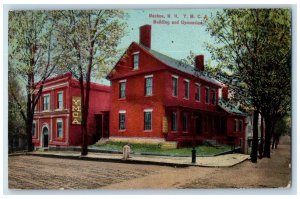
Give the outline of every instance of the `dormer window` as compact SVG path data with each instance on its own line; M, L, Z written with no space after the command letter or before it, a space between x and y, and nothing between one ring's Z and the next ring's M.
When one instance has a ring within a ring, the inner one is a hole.
M135 70L139 69L139 52L135 52L134 54L133 52L133 69Z

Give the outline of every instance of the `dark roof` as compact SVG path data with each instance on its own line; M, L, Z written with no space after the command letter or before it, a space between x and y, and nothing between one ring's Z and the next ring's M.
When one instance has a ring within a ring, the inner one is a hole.
M218 105L227 112L239 115L246 116L247 114L241 111L233 105L227 101L221 98L218 101Z
M221 86L221 83L215 79L211 77L209 73L205 71L200 71L196 69L192 66L181 61L168 56L154 50L146 47L141 44L137 44L140 46L151 54L156 58L165 64L171 67L179 70L186 73L190 74L206 81L210 82L219 86Z

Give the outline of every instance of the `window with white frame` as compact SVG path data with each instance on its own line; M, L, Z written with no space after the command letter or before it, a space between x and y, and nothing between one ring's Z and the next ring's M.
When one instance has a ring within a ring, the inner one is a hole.
M33 137L36 136L36 121L33 121L32 128L32 135Z
M195 86L196 84L195 98L196 101L200 101L200 94L201 96L200 91L200 84L196 83Z
M119 98L121 98L121 99L126 97L126 80L121 80L119 83Z
M212 104L216 104L216 91L214 90L212 90L211 93L212 94L211 101Z
M46 94L48 95L44 95L43 98L43 110L45 111L49 111L50 109L50 94Z
M239 132L243 132L243 120L239 120Z
M138 53L134 53L133 56L133 69L136 70L139 68L139 53L137 52Z
M177 131L177 112L173 111L175 112L172 112L171 121L171 130L173 131Z
M151 96L153 91L153 75L148 75L150 76L145 76L145 95L147 96Z
M125 130L126 129L125 124L125 116L126 112L124 111L119 111L119 130Z
M178 96L178 77L176 76L172 76L172 95L176 97Z
M234 127L233 128L234 132L238 132L238 120L236 119L234 119Z
M57 119L57 121L56 125L57 123L56 127L58 128L56 128L57 132L57 137L62 138L63 136L63 123L62 119Z
M183 132L187 132L188 130L188 116L187 112L184 112L183 115L183 130L182 128Z
M209 87L206 87L205 90L205 102L208 103L209 103Z
M184 83L185 93L184 97L185 99L189 99L189 80L186 80L185 78Z
M145 110L144 111L144 130L147 131L151 131L152 129L152 109L147 109Z
M63 92L58 92L57 95L57 109L63 109Z

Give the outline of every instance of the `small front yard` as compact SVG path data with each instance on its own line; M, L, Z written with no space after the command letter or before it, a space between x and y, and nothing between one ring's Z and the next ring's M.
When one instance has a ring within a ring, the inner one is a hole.
M174 149L164 149L159 146L161 145L149 144L130 144L132 152L135 153L141 154L142 153L155 154L164 155L185 156L190 156L191 154L192 148L190 147L186 148ZM202 156L208 156L217 154L228 151L232 148L229 146L221 146L215 147L211 146L207 146L201 145L203 146L197 146L196 149L196 154ZM92 149L96 149L108 151L117 151L122 152L122 148L127 143L119 142L113 142L109 141L104 144L96 144L91 146Z

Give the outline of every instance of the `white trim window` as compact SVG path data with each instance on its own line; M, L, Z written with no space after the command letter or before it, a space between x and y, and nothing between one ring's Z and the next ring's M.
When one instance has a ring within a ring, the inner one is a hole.
M63 109L63 91L61 91L57 93L57 109Z
M185 95L184 93L184 99L189 99L189 80L185 79L184 81L184 85L185 93L184 91Z
M121 99L126 98L126 80L123 80L119 81L119 98Z
M148 75L150 76L145 76L145 96L152 96L153 90L153 75Z
M139 68L139 52L134 52L136 53L133 53L132 57L133 55L133 70L138 70Z
M50 109L50 94L47 94L43 95L43 111L49 111Z
M151 131L152 129L152 111L154 110L150 109L145 109L144 112L144 130L147 131Z
M36 135L36 121L33 121L32 126L32 137L35 137Z
M240 119L239 122L239 132L243 132L243 120Z
M125 123L126 119L125 121L126 115L125 116L126 112L127 111L119 111L119 130L123 131L126 130L126 127Z
M216 90L213 90L211 91L212 95L211 102L212 104L216 104Z
M178 76L172 75L172 95L175 97L179 96L178 95Z
M58 120L57 118L56 125L56 129L57 133L56 134L58 138L62 138L63 136L63 121L60 117Z
M199 83L194 84L196 85L195 98L195 100L199 102L201 98L201 89L199 88L201 88Z
M171 130L173 131L177 131L177 112L173 111L175 112L172 112L171 119Z
M209 87L205 87L205 103L207 103L208 105L209 101L209 96L210 98L209 93Z
M238 132L238 127L239 127L238 123L238 119L234 119L234 129L233 127L234 131L234 132Z
M188 114L189 113L185 112L183 114L183 125L182 129L183 127L182 131L184 132L188 132Z

